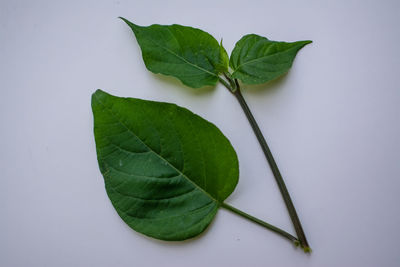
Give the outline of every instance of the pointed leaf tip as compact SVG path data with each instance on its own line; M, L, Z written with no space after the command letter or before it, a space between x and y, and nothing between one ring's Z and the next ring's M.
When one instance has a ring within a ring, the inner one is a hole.
M120 18L122 20L135 32L136 29L140 27L140 26L135 24L128 20L123 17L117 17Z
M92 97L99 97L104 95L108 95L109 94L100 89L97 89L92 95Z

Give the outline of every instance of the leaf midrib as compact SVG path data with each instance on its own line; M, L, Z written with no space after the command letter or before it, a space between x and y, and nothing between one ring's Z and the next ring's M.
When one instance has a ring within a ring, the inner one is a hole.
M210 199L214 201L219 205L222 203L213 197L206 191L195 183L188 177L167 160L157 153L150 147L141 139L126 125L111 111L113 110L109 108L103 103L101 101L95 93L94 96L96 98L97 102L101 104L106 110L108 110L111 115L125 128L133 135L146 147L158 157L165 162L176 171L180 174L188 181L210 198Z
M203 68L195 64L190 62L183 57L177 54L171 50L159 44L152 39L149 38L149 40L157 46L165 50L179 59L183 61L191 66L196 68L200 70L218 78L218 75ZM174 35L170 30L169 27L168 29L175 40L179 43L177 39Z
M294 46L290 48L289 49L272 54L263 56L261 57L250 60L244 63L239 65L234 71L232 74L233 75L238 71L240 71L240 68L250 63L252 63L266 58L278 55L282 53L288 52L288 51L297 47L298 46Z

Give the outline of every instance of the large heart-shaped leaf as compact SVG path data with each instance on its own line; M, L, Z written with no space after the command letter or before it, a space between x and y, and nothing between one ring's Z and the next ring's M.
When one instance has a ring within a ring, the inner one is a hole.
M218 76L219 72L225 71L229 68L225 61L226 58L224 54L225 50L221 48L216 39L206 32L195 28L178 25L161 25L155 24L147 27L139 26L123 18L122 19L130 26L134 33L142 51L142 55L147 69L155 73L159 73L176 77L184 84L190 87L197 88L208 85L215 85L219 79Z
M140 100L141 99L115 97L98 89L92 96L92 106L94 117L94 130L99 167L104 177L107 194L121 218L133 229L146 235L163 240L183 240L198 235L210 224L220 205L233 191L238 181L238 162L236 154L229 141L216 126L186 109L173 104Z
M231 54L230 61L230 65L233 70L232 77L240 79L243 82L247 84L259 84L267 82L280 76L287 72L291 67L297 53L304 46L312 42L313 41L298 41L293 43L272 41L264 37L259 36L255 34L249 34L241 38L236 44Z

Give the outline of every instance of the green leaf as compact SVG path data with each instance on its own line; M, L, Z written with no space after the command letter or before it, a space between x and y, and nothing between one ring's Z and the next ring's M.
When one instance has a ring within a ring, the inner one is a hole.
M229 67L229 57L222 43L222 39L221 38L220 47L220 55L219 62L217 66L217 70L221 73L223 72L227 72Z
M236 44L232 52L230 60L230 65L233 70L232 77L239 79L244 83L249 84L261 84L272 80L286 73L291 67L297 52L306 45L313 41L298 41L293 43L272 41L260 36L253 34L249 34L241 38Z
M215 85L219 79L218 75L221 70L220 55L221 51L220 47L216 39L206 32L195 28L178 25L160 25L156 24L146 27L136 25L125 19L121 18L131 27L141 48L143 59L148 70L154 73L159 73L175 77L182 81L182 83L190 87L197 88L208 85Z
M210 224L220 205L233 191L238 181L239 170L237 156L231 144L216 126L186 109L173 104L141 100L140 99L115 97L98 89L92 96L92 106L94 117L94 130L99 167L104 177L107 194L121 218L133 229L148 236L164 240L183 240L200 234Z

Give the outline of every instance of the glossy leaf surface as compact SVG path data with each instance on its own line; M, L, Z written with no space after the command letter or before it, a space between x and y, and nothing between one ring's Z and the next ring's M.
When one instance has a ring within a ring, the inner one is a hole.
M92 106L94 117L94 130L99 167L104 178L107 193L113 205L122 219L133 229L146 235L163 240L183 240L200 234L210 224L220 205L233 191L238 181L239 170L236 153L228 140L216 126L186 109L173 104L140 100L141 99L115 97L98 89L92 96Z
M240 80L246 84L259 84L267 82L276 78L286 73L290 69L298 51L303 47L312 41L300 41L291 43L272 41L260 36L253 34L249 34L241 38L236 44L231 54L230 61L230 66L233 70L232 77Z
M155 73L159 73L175 77L182 81L182 83L190 87L197 88L208 85L215 85L218 80L218 73L227 70L227 66L222 59L226 56L222 54L225 50L220 48L217 40L208 33L196 28L178 25L161 25L155 24L147 27L139 26L123 18L122 18L132 29L142 51L142 55L147 69Z

